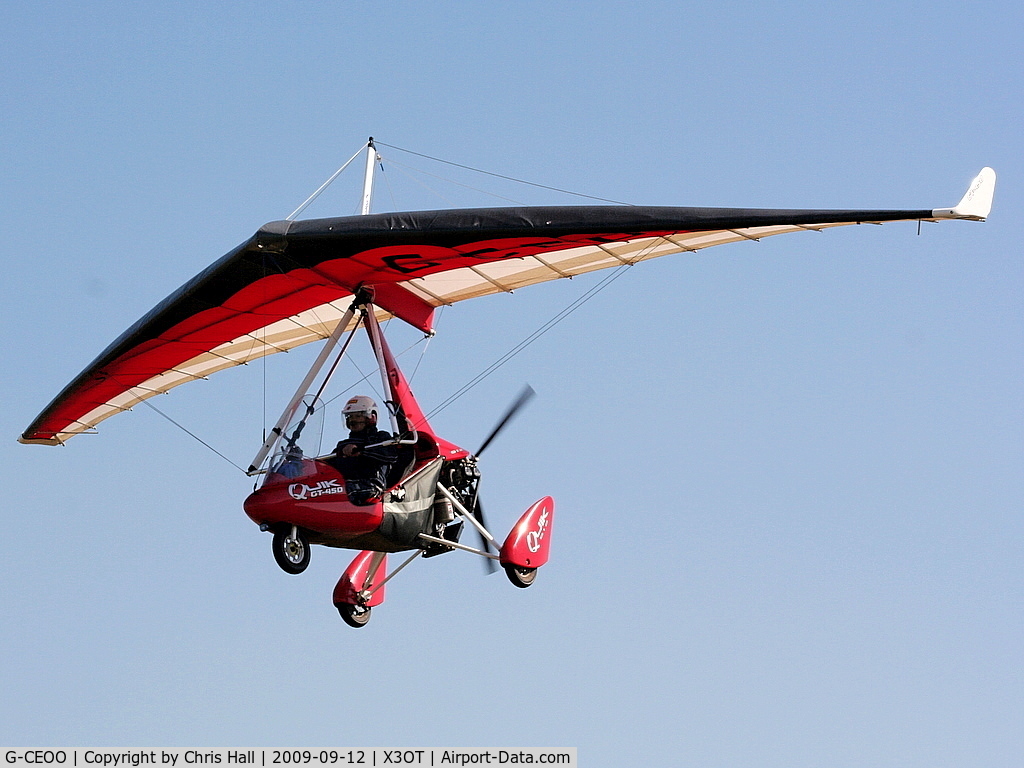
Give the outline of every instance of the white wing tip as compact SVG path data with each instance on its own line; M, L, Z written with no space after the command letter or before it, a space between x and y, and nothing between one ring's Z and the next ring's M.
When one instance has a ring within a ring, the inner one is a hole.
M63 445L62 441L56 438L27 438L23 436L20 436L17 441L22 444L33 444L53 446L59 445Z
M967 191L957 205L951 208L933 210L933 217L941 219L962 219L984 221L990 213L994 195L996 176L995 171L989 167L984 167L971 183Z

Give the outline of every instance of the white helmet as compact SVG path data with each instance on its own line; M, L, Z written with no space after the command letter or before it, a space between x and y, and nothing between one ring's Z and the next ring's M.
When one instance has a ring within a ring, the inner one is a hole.
M355 396L348 400L343 409L342 414L346 415L354 413L366 413L371 414L375 419L377 416L377 406L373 399L367 396Z

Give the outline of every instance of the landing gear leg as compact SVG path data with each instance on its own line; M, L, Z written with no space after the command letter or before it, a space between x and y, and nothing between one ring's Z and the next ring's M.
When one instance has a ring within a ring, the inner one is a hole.
M290 526L292 528L279 530L273 535L273 554L278 565L286 572L290 574L298 574L303 572L307 567L310 561L310 547L307 536L296 526Z

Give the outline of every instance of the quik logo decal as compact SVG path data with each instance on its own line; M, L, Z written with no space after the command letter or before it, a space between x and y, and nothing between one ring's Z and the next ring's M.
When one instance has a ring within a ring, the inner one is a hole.
M537 530L528 532L526 539L527 546L531 552L537 552L540 548L542 540L545 534L548 522L549 511L545 508L542 514L537 521Z
M308 498L315 498L323 495L344 493L344 489L337 480L331 479L318 482L315 486L311 486L301 483L293 483L288 486L288 492L295 500L305 500Z

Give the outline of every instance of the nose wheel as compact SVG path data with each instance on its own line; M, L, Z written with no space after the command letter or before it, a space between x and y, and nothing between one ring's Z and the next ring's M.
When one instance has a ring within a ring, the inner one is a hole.
M280 530L274 533L272 546L275 559L278 565L286 572L290 574L298 574L303 572L307 567L310 561L310 545L305 534L294 525L289 529Z

